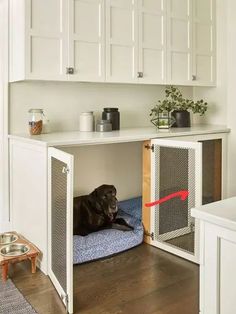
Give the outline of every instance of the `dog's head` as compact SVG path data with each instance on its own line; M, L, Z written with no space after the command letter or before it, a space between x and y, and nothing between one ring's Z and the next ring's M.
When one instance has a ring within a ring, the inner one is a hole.
M117 193L116 188L112 185L106 185L104 184L95 189L90 195L91 195L96 203L96 208L97 212L103 214L111 221L115 218L118 210L116 194Z

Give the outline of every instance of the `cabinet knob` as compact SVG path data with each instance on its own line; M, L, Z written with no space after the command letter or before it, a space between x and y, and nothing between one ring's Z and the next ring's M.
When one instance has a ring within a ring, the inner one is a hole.
M73 73L74 75L74 68L72 67L67 67L66 70L66 74L72 75Z
M192 81L196 81L197 80L197 76L196 75L192 75Z
M138 72L137 77L139 78L143 78L143 72Z

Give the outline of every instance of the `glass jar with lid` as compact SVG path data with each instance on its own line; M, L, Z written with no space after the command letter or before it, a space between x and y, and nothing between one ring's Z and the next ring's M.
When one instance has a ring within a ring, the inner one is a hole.
M30 135L38 135L42 133L43 123L44 114L43 109L31 109L27 112L29 112L29 129Z

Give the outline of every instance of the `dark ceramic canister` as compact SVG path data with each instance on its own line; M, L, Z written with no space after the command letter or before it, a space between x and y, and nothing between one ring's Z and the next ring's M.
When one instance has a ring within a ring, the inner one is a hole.
M186 110L179 111L175 110L171 113L171 114L173 118L174 118L176 122L173 125L173 127L179 127L181 128L186 127L190 127L190 113Z
M102 114L102 119L105 120L110 120L112 124L112 130L119 130L120 128L120 114L118 110L120 110L117 108L106 108L102 109L104 110Z

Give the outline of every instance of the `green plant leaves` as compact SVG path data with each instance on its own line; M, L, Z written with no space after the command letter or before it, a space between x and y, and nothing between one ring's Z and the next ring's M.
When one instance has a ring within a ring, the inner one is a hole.
M159 113L166 112L170 112L175 110L179 111L186 110L191 111L195 114L196 113L200 114L201 116L204 115L207 110L208 103L203 101L202 99L195 102L192 100L184 98L181 92L177 87L173 86L167 86L165 90L165 94L166 96L164 100L159 100L151 110L150 116L151 118L151 122L155 123Z

